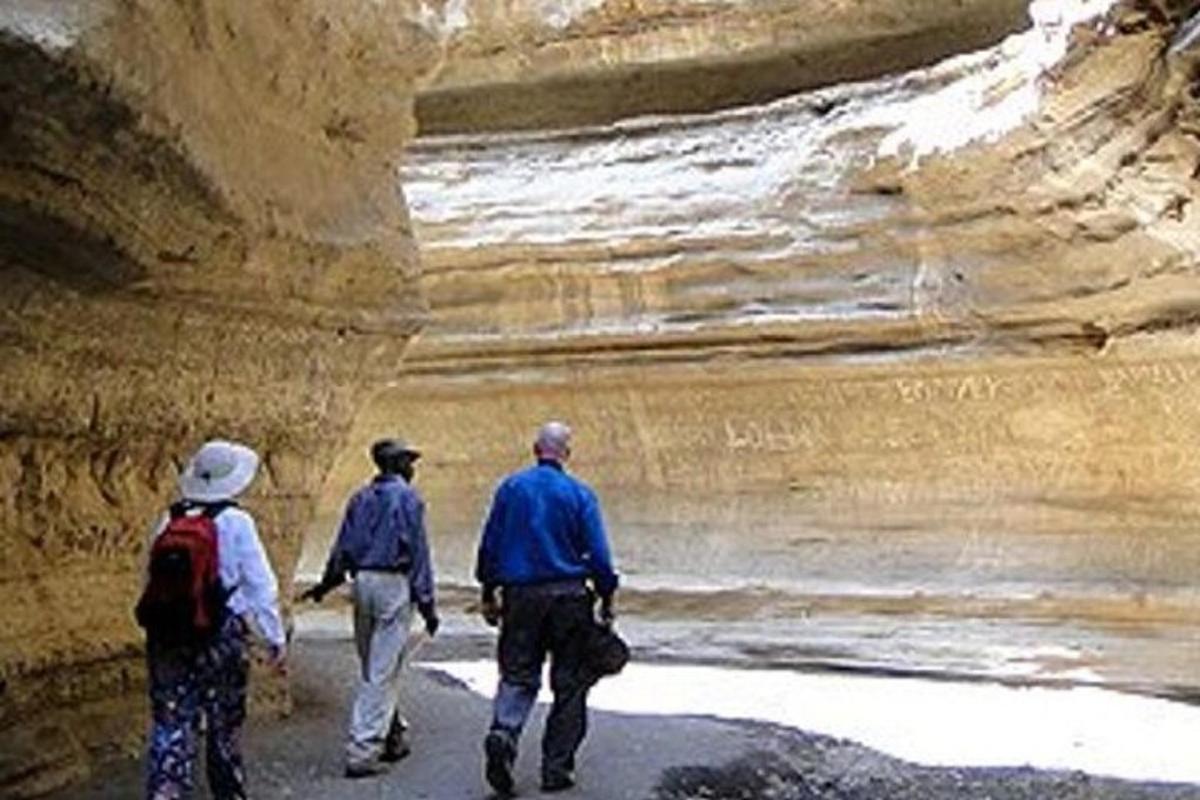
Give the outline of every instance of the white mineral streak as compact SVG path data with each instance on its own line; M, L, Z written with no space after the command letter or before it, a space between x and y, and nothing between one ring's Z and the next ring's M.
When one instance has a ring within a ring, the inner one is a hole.
M443 2L421 2L417 8L416 15L416 21L428 31L443 39L447 38L469 27L471 22L468 8L469 0L447 0Z
M1200 43L1200 11L1197 11L1180 29L1172 43L1170 49L1171 54L1181 54Z
M535 6L536 10L549 25L560 30L567 28L573 21L603 4L605 0L539 0Z
M780 670L742 670L714 667L631 664L620 676L602 681L589 696L594 709L630 714L699 715L763 721L852 740L903 759L928 765L1021 766L1082 771L1132 780L1200 782L1200 760L1195 759L1195 731L1200 730L1200 707L1093 688L1017 688L991 684L880 677L798 673ZM496 667L490 662L446 662L427 665L464 681L474 692L491 697L496 683Z
M993 48L890 79L829 88L759 106L673 119L642 118L607 127L546 132L452 136L419 140L402 176L422 246L427 249L505 246L548 247L569 244L616 246L631 242L675 243L684 251L709 240L721 242L696 260L767 261L854 252L858 246L855 227L882 218L892 207L890 199L847 193L844 177L882 155L920 156L997 136L1017 125L1038 107L1040 76L1064 54L1071 25L1104 12L1113 0L1036 0L1031 9L1036 25ZM826 303L770 307L771 319L894 313L906 300L912 280L911 265L885 261L872 271L874 298L856 290L851 308L834 296ZM649 271L676 263L681 255L660 252L654 256L611 258L603 268L610 271ZM796 275L796 286L776 286L776 294L797 288L821 293L820 277ZM747 321L761 322L750 304L743 311Z
M491 17L500 16L515 22L524 21L558 31L563 31L578 20L604 5L605 0L531 0L525 3L510 3L502 12L489 0L481 1L489 4L482 15L475 11L481 0L444 0L437 2L422 0L417 10L417 21L428 30L446 39L469 29L479 16Z
M1042 94L1040 83L1046 72L1065 57L1073 25L1104 15L1115 0L1034 0L1029 9L1034 25L1023 33L1013 35L994 48L978 53L952 58L928 70L927 84L935 86L950 78L944 87L897 104L882 104L863 121L893 129L880 145L879 154L886 156L911 155L914 167L919 158L937 152L953 151L975 141L991 141L1020 125L1038 110Z
M73 0L7 0L0 4L0 28L39 45L49 51L60 51L69 49L77 42L86 25L89 11L84 4Z

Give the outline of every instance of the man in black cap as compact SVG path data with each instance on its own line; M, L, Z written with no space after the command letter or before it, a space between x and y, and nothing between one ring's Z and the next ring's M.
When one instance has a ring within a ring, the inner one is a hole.
M372 445L371 455L380 472L350 498L320 583L301 596L319 602L327 593L345 581L347 573L353 577L354 629L362 676L354 700L346 749L346 777L367 777L384 772L388 762L400 759L408 752L397 707L402 658L414 606L422 616L429 636L435 635L439 622L435 609L433 572L424 519L424 501L411 484L419 452L398 439L383 439Z

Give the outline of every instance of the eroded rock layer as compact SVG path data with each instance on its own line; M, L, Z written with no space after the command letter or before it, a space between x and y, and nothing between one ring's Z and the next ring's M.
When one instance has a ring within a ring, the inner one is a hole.
M571 0L549 3L532 0L462 0L445 4L434 25L445 41L445 55L436 76L417 101L423 134L489 130L538 129L606 123L637 115L693 113L764 102L809 88L893 73L990 44L1026 22L1027 0L969 0L953 3L924 0L861 2L806 0L718 0Z
M412 84L433 62L432 40L397 6L311 2L51 2L16 0L0 8L0 515L0 592L5 596L0 635L0 794L30 796L86 769L89 754L128 747L144 733L140 634L131 617L146 534L155 514L172 495L178 465L197 444L214 435L248 441L263 455L263 472L249 501L286 587L315 493L352 413L365 371L394 361L424 314L406 208L394 184L393 165L411 129ZM276 706L284 700L278 685L259 699Z
M397 426L429 448L421 473L444 575L467 583L480 520L497 477L526 459L530 434L545 417L568 418L579 430L575 468L599 487L633 590L752 587L771 597L733 604L763 618L783 615L795 651L820 638L821 616L859 609L857 629L808 660L965 671L1011 650L1019 668L1053 677L1084 674L1159 691L1194 688L1200 599L1190 579L1197 566L1196 416L1189 399L1197 389L1200 120L1196 58L1167 48L1197 3L1034 3L1040 27L989 50L909 74L716 113L631 120L612 126L419 139L405 173L423 256L432 319L405 359L402 376L362 414L322 506L325 525L367 466L362 453L372 434ZM904 646L906 629L948 619L922 661ZM1096 633L1112 634L1143 656L1115 664L1116 640L1096 642ZM676 608L722 620L721 598ZM992 633L1013 617L1028 625L1001 642Z
M699 613L740 625L757 614L802 652L823 616L847 612L858 640L832 639L829 660L861 664L865 640L883 665L968 667L990 653L997 621L1020 616L1029 639L1000 642L1026 660L1043 644L1064 676L1081 668L1153 689L1194 690L1197 624L1194 396L1196 387L1198 110L1194 48L1167 45L1197 9L1196 0L1128 0L1109 14L1105 0L1039 0L1028 9L1037 27L995 47L902 75L890 73L995 42L1025 19L1025 3L904 1L860 3L532 2L10 0L0 8L0 581L6 599L0 643L0 791L28 797L87 768L89 752L123 747L141 737L139 635L130 618L145 527L171 492L178 462L205 437L244 438L265 455L252 503L285 583L318 493L322 508L309 556L316 561L340 502L366 472L365 443L396 428L428 448L422 472L442 576L466 583L479 520L496 477L525 459L530 431L547 416L564 416L578 428L576 469L600 488L632 593L647 614ZM413 224L396 178L398 152L416 129L412 96L423 80L418 116L426 133L468 132L422 139L400 180L413 205ZM1119 628L1146 654L1114 668L1103 638L1080 639ZM924 650L880 646L918 623L934 633ZM694 587L738 587L733 593L679 599ZM792 95L797 89L870 76L879 79Z

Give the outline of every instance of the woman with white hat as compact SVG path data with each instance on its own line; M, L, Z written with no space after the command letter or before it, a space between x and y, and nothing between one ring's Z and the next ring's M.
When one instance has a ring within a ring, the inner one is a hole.
M286 638L278 603L277 584L251 515L237 506L236 499L253 482L259 463L258 454L244 445L220 440L207 442L194 454L178 478L181 498L156 528L152 542L147 590L138 609L139 620L147 629L149 687L153 717L147 757L147 797L151 800L167 800L191 795L199 717L206 717L206 763L210 789L217 800L246 798L239 732L245 718L248 667L246 636L251 623L268 644L271 662L281 673L285 671ZM188 611L184 624L163 628L164 613L149 598L178 550L193 548L193 562L185 559L183 568L199 570L206 557L204 547L210 547L213 564L208 567L215 587L212 619L193 628L193 610ZM184 544L171 553L164 543L170 536Z

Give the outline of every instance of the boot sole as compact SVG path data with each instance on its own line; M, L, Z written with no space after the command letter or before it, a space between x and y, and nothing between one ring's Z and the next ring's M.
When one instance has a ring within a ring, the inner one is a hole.
M403 745L395 748L387 748L380 757L381 761L387 763L395 763L407 757L411 754L411 747L407 745Z
M561 779L543 780L541 784L540 788L543 793L554 793L566 791L575 787L575 781L572 779L565 778Z
M486 777L489 784L497 793L503 796L513 796L514 782L511 770L512 753L510 747L501 735L493 733L488 735L485 739L486 769Z

